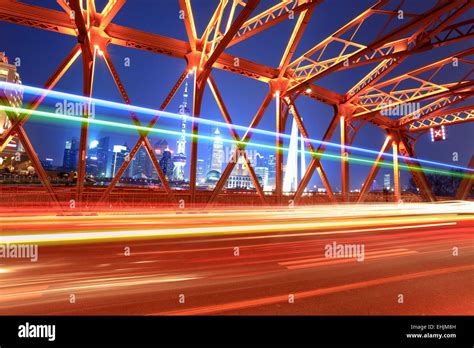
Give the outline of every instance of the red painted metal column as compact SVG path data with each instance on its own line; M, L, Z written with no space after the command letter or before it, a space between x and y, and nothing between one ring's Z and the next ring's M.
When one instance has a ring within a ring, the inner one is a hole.
M79 154L77 170L77 183L76 202L82 202L83 198L84 183L86 174L86 154L87 148L89 123L88 123L90 107L90 102L88 102L83 104L83 121L81 124L81 130L79 146ZM96 49L95 49L91 60L87 55L83 54L83 79L84 77L83 95L88 98L92 96L93 79Z
M347 147L348 141L347 122L344 115L340 115L340 140L341 148L340 146L341 156L341 194L343 202L349 202L349 155Z
M191 202L193 205L196 201L196 191L197 169L198 138L198 124L197 120L200 114L201 104L205 85L204 83L201 87L198 82L197 69L193 69L193 75L194 79L193 98L192 129L191 157L190 164L190 173L189 184L191 196Z
M388 135L381 149L378 154L369 174L366 179L364 183L358 198L357 203L362 203L370 189L372 183L379 171L382 162L383 162L385 153L390 147L392 143L391 135Z
M282 136L281 136L284 131L284 127L282 111L282 104L280 98L280 90L275 91L276 111L276 161L276 167L275 188L276 202L278 205L282 203L283 185L283 147L284 145Z
M396 203L400 203L401 201L400 177L399 165L398 156L398 141L396 140L392 142L393 154L393 163L394 185L394 200Z

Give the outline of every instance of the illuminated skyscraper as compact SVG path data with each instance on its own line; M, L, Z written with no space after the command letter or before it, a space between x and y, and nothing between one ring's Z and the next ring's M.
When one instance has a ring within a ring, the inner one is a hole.
M371 191L376 191L377 189L377 184L376 180L373 180L371 187Z
M212 152L211 163L210 170L215 170L219 172L220 173L222 173L222 167L224 155L223 141L221 135L221 134L218 128L216 128L213 135L213 139Z
M184 168L186 164L186 119L190 114L190 110L188 106L187 100L188 96L188 83L186 80L185 85L185 89L183 95L183 101L179 108L179 112L181 116L181 132L179 140L177 142L177 149L176 153L173 158L174 167L173 172L173 176L174 180L181 181L185 180Z
M167 180L170 180L173 175L174 175L175 171L175 164L174 159L172 156L172 151L168 148L166 148L163 153L162 157L159 162L162 170Z
M123 145L114 145L113 148L113 156L111 166L111 175L112 177L116 175L116 174L120 169L125 160L129 159L129 149L126 143ZM126 178L130 177L130 167L129 165L127 169L124 173L122 177Z
M384 182L383 186L384 190L390 190L391 188L391 181L390 174L385 174L384 177Z
M151 178L152 168L152 163L150 159L149 161L149 156L147 150L142 146L137 152L137 153L133 159L131 166L132 166L132 178L145 179Z
M155 144L154 147L154 151L157 158L159 161L162 157L164 152L168 147L168 142L164 139L158 139Z
M98 140L92 140L89 145L86 160L86 173L95 177L106 177L107 173L108 166L109 160L109 137L104 137Z
M268 190L275 187L276 179L276 158L274 154L272 154L268 156Z
M69 141L66 141L64 150L63 161L63 169L67 171L75 171L77 168L78 161L79 143L77 139L78 138L73 138Z
M196 169L197 175L197 179L198 183L203 183L205 179L204 166L204 160L202 159L197 159L197 171Z

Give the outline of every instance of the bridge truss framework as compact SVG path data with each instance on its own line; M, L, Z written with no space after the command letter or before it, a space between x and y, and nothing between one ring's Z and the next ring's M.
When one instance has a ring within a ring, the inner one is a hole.
M311 98L334 107L334 113L321 143L316 149L309 140L304 141L313 158L291 199L299 203L310 180L317 171L326 190L328 202L349 201L349 173L348 150L360 128L369 123L386 131L387 137L356 201L363 202L387 152L391 149L393 154L395 201L400 199L398 155L403 155L423 198L430 201L436 200L414 152L416 140L434 126L474 121L473 105L451 107L473 96L473 81L469 79L472 70L460 80L447 83L436 83L436 76L441 69L454 61L471 65L469 58L474 52L471 48L385 81L383 77L412 55L473 37L474 19L459 20L474 4L471 0L439 1L423 13L405 13L406 19L394 29L387 30L400 13L394 1L380 0L298 58L293 56L310 19L321 0L285 0L259 13L255 13L260 0L216 0L216 8L201 37L197 33L190 0L178 0L187 35L187 42L114 24L112 20L125 4L125 0L110 0L101 12L97 11L94 0L57 0L62 12L26 4L13 0L0 0L0 20L77 37L77 43L43 86L48 90L52 89L81 55L83 68L83 96L90 97L92 93L94 68L97 59L104 59L125 103L132 103L106 48L112 44L185 59L187 66L161 105L160 110L165 110L190 71L194 72L193 118L199 118L204 90L209 88L237 145L231 161L227 165L206 204L214 204L221 193L239 157L243 155L260 201L269 204L269 196L265 194L245 150L270 103L276 103L276 183L272 203L283 204L283 169L282 136L288 116L294 117L303 139L311 139L295 103L296 98ZM268 92L242 138L235 132L233 121L212 75L213 69L221 69L269 84ZM294 18L294 27L277 69L229 54L224 50L290 18ZM23 128L31 114L16 115L9 113L13 126L0 137L0 150L15 136L19 137L52 201L60 202ZM108 187L100 195L99 202L106 202L133 158L142 146L146 149L170 202L176 202L176 194L168 184L148 138L148 132L141 130L136 144ZM320 158L326 149L324 142L330 140L336 129L340 128L342 197L336 198ZM344 95L316 85L317 80L331 73L372 64L377 65ZM88 122L81 124L76 200L83 201L88 133ZM374 16L386 17L386 24L376 39L368 44L361 44L357 33ZM393 106L429 101L415 114L409 114L397 120L382 114L387 103ZM196 202L196 188L198 137L194 136L191 144L189 197L191 203ZM46 93L35 98L27 107L34 111L46 97ZM472 180L462 183L460 196L465 198L472 185ZM406 81L417 82L417 88L405 89L401 87ZM130 115L135 126L143 125L133 111ZM198 135L198 122L192 122L192 135ZM159 121L157 114L148 124L151 129ZM83 118L89 117L86 109Z

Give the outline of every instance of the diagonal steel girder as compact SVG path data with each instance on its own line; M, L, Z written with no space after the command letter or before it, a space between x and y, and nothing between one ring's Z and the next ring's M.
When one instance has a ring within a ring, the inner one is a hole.
M241 140L237 132L233 126L232 118L231 117L214 80L211 74L208 80L209 86L212 92L224 119L235 143L239 144ZM246 163L247 168L250 175L255 188L260 199L263 204L267 204L262 188L260 185L259 181L252 164L247 155L246 151L237 151L231 159L237 163L240 156L243 156Z
M456 193L456 199L461 200L466 200L468 199L472 189L474 181L474 176L471 171L471 175L465 176L460 183L460 184ZM474 156L472 156L468 165L468 168L474 168Z
M365 198L369 191L372 183L379 171L381 165L384 160L385 153L392 145L393 141L391 137L387 136L382 146L366 179L363 184L363 186L358 196L357 203L361 203L364 202Z
M465 58L474 53L474 48L469 48L463 51L435 62L379 83L367 89L365 93L358 96L354 105L354 117L372 117L378 113L389 105L392 107L410 102L418 102L432 98L440 98L451 95L463 93L472 94L474 81L470 80L466 80L472 72L471 70L458 82L439 84L432 82L442 68L452 63L454 58L455 59L472 63ZM406 81L415 81L419 86L415 88L407 89L400 89L399 86ZM424 79L419 76L429 71L433 72L428 78ZM382 89L389 88L387 92Z
M323 137L321 143L316 150L317 151L312 151L313 157L307 168L305 173L299 184L296 192L293 198L294 202L297 203L301 200L302 195L313 175L315 170L317 170L319 175L320 176L327 191L328 197L333 197L329 199L333 202L335 202L334 194L331 187L330 183L325 173L321 169L320 162L320 158L324 152L327 146L327 142L331 139L339 123L339 119L337 111L337 108L335 108L335 112L333 117L329 124Z
M296 122L298 128L304 141L306 146L311 154L312 158L311 162L308 168L316 167L321 180L326 190L327 195L329 199L332 203L336 203L333 191L328 178L320 160L319 155L322 153L323 149L318 149L319 152L315 151L315 150L309 139L309 135L300 114L293 100L290 106L291 112ZM295 204L300 200L302 194L301 189L302 189L304 193L305 188L306 190L307 182L306 185L299 185L294 197ZM302 181L307 179L302 178Z
M452 109L448 109L438 110L432 113L423 116L413 121L407 125L407 132L413 133L423 131L433 127L444 125L450 125L470 122L474 121L474 105L470 104Z
M49 90L53 89L79 56L81 53L80 45L76 44L68 55L43 85L43 89L48 90L41 95L34 97L30 103L26 107L30 112L21 115L12 125L8 130L4 132L0 138L0 148L2 148L11 138L17 128L21 127L28 119L31 114L41 103L47 96Z
M121 167L109 186L102 196L99 202L103 202L116 185L141 146L144 146L162 184L164 189L169 196L172 202L176 201L175 197L158 161L146 133L142 131L139 131L139 139L134 147L132 152L128 155L128 160L124 161ZM104 59L119 91L126 105L131 105L131 101L119 76L117 71L106 48L103 52ZM141 127L141 123L137 115L132 111L129 112L136 127ZM150 123L152 128L158 119L156 116ZM179 78L180 85L185 78Z
M344 40L340 37L354 28L357 28L356 32L366 19L374 15L382 13L390 13L390 11L379 11L389 1L380 1L375 5L357 17L352 21L318 44L310 50L292 62L288 67L288 75L293 77L293 82L287 93L295 92L305 88L311 83L335 71L351 68L385 59L385 58L402 54L408 48L398 40L402 35L407 34L416 29L428 25L445 13L450 11L458 6L467 4L467 0L461 0L449 2L441 3L405 24L398 27L382 37L376 39L367 45L363 45L351 40L355 34L354 32L350 40ZM324 52L326 47L330 44L336 42L343 43L344 46L337 57L333 57L324 61L310 58L317 52ZM354 52L350 53L345 53L348 46L354 46ZM311 63L305 64L308 60Z
M60 203L55 193L50 181L27 135L22 126L19 126L14 130L18 137L34 167L39 178L46 190L49 196L51 201L62 211ZM17 117L13 112L9 111L4 111L11 122L15 121ZM9 106L7 102L6 103L7 97L0 91L0 104L7 106Z
M344 97L345 102L350 102L359 95L364 92L370 87L399 65L412 54L432 49L434 47L438 47L450 44L469 37L474 36L474 32L472 32L472 24L474 20L464 21L450 25L454 21L474 6L473 2L460 3L459 8L454 8L453 12L448 14L447 18L434 23L435 27L431 28L426 27L403 40L406 50L399 53L384 60L374 68L346 93ZM444 37L440 36L444 33ZM454 32L457 36L453 35Z
M239 154L245 152L246 145L250 140L252 136L252 130L258 126L268 106L273 98L273 94L271 90L266 96L259 108L248 128L241 140L234 151L233 158L238 158ZM223 188L236 164L236 161L230 161L227 165L217 183L208 202L208 205L212 205L219 194Z
M208 45L208 38L211 27L216 33L219 29L223 12L224 2L220 2L212 19L209 23L205 33L202 35L205 39L202 45L203 52L193 52L188 58L195 68L193 92L192 135L191 151L190 172L190 176L189 180L190 184L191 203L195 203L197 187L196 189L198 140L198 123L197 121L200 116L202 101L208 78L215 63L223 52L238 30L256 7L260 0L248 0L244 7L240 12L236 19L232 21L231 12L225 34L217 42L213 42L211 46ZM196 61L199 56L199 63Z
M422 169L422 166L416 161L416 157L413 146L409 141L407 135L399 131L390 134L394 137L394 142L398 142L398 151L403 157L404 155L404 160L407 165L412 176L417 186L420 190L423 197L427 200L432 202L436 200L434 196L430 185Z

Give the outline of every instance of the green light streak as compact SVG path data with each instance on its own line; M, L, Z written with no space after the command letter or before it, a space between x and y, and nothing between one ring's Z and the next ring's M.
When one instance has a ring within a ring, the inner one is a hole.
M157 128L152 128L145 126L139 126L132 124L127 124L119 122L102 120L95 118L86 118L78 116L74 116L37 110L33 111L26 109L0 105L0 110L8 112L14 112L27 113L33 116L64 121L70 121L83 124L90 124L122 129L129 130L135 130L141 133L153 133L180 136L181 132ZM474 174L463 173L439 169L435 169L427 167L420 168L416 166L407 165L399 163L399 168L405 170L410 170L463 178L474 178ZM257 143L247 143L243 141L235 141L232 139L221 138L223 142L244 147L248 146L275 151L289 151L284 147L278 147L274 145L261 144ZM306 151L304 153L320 159L327 159L341 161L342 155L328 152L322 153ZM361 157L350 155L345 159L351 163L357 163L367 165L373 165L376 161ZM214 137L211 136L190 134L186 133L186 137L214 141ZM380 161L379 166L393 168L393 163ZM302 151L298 150L299 154Z

